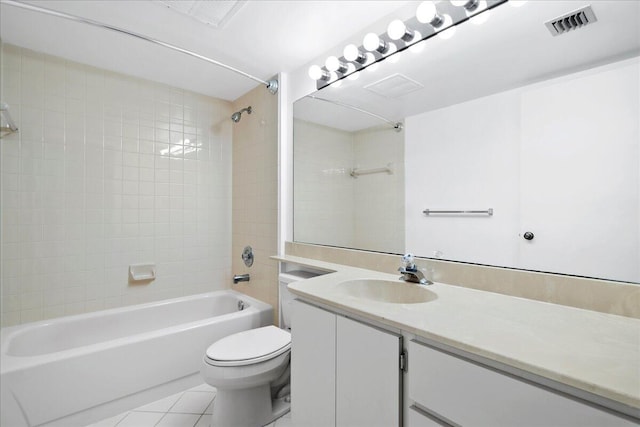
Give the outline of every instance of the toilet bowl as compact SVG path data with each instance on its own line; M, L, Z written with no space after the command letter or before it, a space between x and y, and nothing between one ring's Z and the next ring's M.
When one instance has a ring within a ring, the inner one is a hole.
M217 389L212 418L212 427L253 427L266 425L289 411L289 367L291 340L290 333L274 326L268 326L237 333L218 340L208 348L204 357L201 372L204 381Z

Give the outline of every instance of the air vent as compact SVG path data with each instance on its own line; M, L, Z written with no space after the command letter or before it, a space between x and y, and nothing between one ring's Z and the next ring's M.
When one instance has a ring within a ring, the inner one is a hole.
M586 6L570 13L546 22L544 23L554 37L568 32L575 29L581 28L597 21L597 19L591 7L592 6Z
M405 95L409 93L423 88L423 85L401 74L395 74L363 87L365 89L384 97L389 98L397 98Z

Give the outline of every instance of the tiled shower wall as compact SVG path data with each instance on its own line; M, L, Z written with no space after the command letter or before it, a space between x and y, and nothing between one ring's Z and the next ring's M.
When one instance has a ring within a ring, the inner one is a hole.
M294 125L295 146L294 151L294 240L301 242L341 247L352 247L375 251L400 253L404 251L404 139L402 132L397 132L388 126L379 126L354 132L350 132L296 119ZM363 175L355 178L350 175L352 168L374 169L388 167L393 173L379 173Z
M232 264L233 274L250 274L250 282L241 282L233 286L235 290L264 301L274 307L274 324L278 323L278 263L268 257L277 254L278 247L278 131L277 126L278 96L270 93L261 85L234 101L234 112L252 106L252 114L243 113L240 122L233 124L233 219ZM244 246L251 246L254 253L254 264L250 267L245 266L241 257Z
M2 326L226 288L230 282L231 214L231 103L156 83L98 69L5 44L2 53L2 100L10 105L11 113L21 130L1 139L2 169ZM128 265L148 262L157 263L157 280L140 284L129 282Z

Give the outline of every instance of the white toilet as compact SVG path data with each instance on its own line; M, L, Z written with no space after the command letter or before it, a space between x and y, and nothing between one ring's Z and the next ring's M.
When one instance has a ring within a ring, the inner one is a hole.
M279 287L280 315L280 323L284 329L280 329L275 326L268 326L236 333L216 341L206 351L201 371L204 381L217 389L212 418L212 427L255 427L267 425L290 410L289 366L291 341L289 315L290 302L293 298L286 288L288 283L310 277L306 274L300 275L281 274Z

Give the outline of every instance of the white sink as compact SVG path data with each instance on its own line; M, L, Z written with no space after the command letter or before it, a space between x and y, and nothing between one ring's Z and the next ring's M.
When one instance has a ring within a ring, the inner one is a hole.
M437 299L437 295L433 292L429 290L423 285L400 281L396 281L372 279L359 279L346 281L338 284L338 289L350 296L373 301L390 303L405 304L413 304L429 302Z

